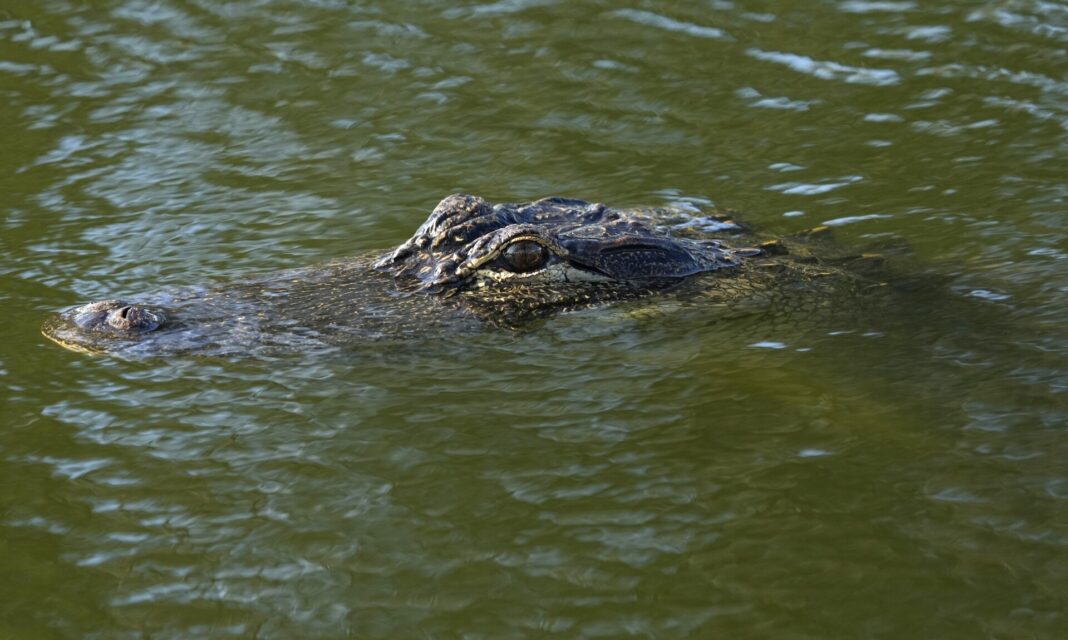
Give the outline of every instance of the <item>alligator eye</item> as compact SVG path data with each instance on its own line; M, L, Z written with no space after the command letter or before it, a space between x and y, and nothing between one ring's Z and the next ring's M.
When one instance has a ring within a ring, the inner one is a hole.
M502 254L503 262L508 269L516 273L527 273L538 269L545 264L549 256L548 250L540 243L529 240L519 240L509 245Z

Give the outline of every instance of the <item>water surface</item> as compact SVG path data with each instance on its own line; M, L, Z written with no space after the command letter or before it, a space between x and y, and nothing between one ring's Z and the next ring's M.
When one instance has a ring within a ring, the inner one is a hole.
M1061 638L1068 635L1068 378L1065 157L1068 153L1068 10L1053 2L571 2L507 0L492 3L283 1L117 0L87 4L53 0L0 7L0 225L0 301L4 302L0 400L0 636L18 638L471 637ZM207 284L391 247L406 239L440 198L458 190L509 202L559 194L623 206L725 207L775 235L830 223L844 246L911 247L915 292L882 312L834 322L803 315L725 320L687 308L674 315L603 309L560 316L522 333L493 329L435 341L274 358L119 359L71 354L37 333L51 312L86 300Z

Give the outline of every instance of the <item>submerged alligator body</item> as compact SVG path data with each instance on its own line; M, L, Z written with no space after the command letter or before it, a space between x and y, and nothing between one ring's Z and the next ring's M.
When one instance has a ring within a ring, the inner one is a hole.
M378 339L454 331L486 324L514 327L553 313L660 294L702 298L712 308L740 311L783 309L801 298L825 304L828 291L870 284L858 274L807 254L805 247L776 241L764 242L724 216L697 216L664 210L621 211L579 200L548 198L529 203L493 205L477 197L459 194L444 198L410 239L388 254L352 258L240 281L225 287L180 290L130 301L104 300L62 312L44 324L43 334L61 345L80 351L146 355L189 353L218 355L310 350Z

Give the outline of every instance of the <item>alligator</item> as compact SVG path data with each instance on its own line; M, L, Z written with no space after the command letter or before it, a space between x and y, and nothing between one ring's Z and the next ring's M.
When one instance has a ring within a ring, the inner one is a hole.
M856 269L842 268L843 258L815 257L810 249L815 232L786 240L764 240L726 213L695 214L671 209L614 210L602 204L556 197L518 204L492 204L479 197L455 193L442 200L409 240L384 255L372 254L240 280L225 286L191 288L157 294L131 302L115 299L94 302L63 311L45 323L42 334L65 347L84 352L147 355L186 353L214 355L261 354L337 347L353 343L468 330L488 325L510 329L528 327L533 320L561 312L659 295L698 300L712 308L748 313L802 303L802 308L830 305L828 291L878 285Z

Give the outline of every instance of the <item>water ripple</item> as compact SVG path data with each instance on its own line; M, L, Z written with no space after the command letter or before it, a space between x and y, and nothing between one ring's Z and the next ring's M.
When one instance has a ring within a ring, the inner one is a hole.
M714 27L703 26L676 20L648 11L632 9L622 9L613 11L613 15L621 17L636 23L702 38L715 39L730 39L729 35L722 30Z
M877 86L897 85L900 81L899 73L891 69L883 69L859 67L846 65L831 61L819 61L803 55L788 53L765 51L751 47L746 53L755 59L782 64L795 71L825 80L836 80L848 83L863 84Z

